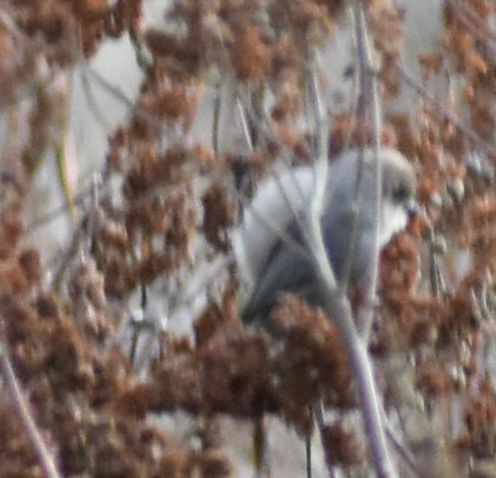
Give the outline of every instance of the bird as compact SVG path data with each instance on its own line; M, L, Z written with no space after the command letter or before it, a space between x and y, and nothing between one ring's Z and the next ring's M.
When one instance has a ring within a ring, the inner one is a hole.
M298 220L310 206L315 185L315 171L312 167L304 166L283 173L270 183L262 186L253 201L254 208L246 214L244 222L242 260L253 284L251 293L240 313L245 324L259 321L268 315L273 307L288 293L296 294L310 304L318 306L323 305L322 293L312 263L293 244L305 247L301 227L304 222ZM337 282L346 280L352 288L365 287L371 279L376 215L373 206L375 199L374 160L375 154L373 148L353 148L341 153L329 166L320 222L326 252ZM404 155L392 148L380 147L378 157L381 165L382 177L378 232L378 242L381 249L399 232L405 228L412 216L417 215L418 207L415 200L416 178L414 167ZM264 216L265 222L259 221Z

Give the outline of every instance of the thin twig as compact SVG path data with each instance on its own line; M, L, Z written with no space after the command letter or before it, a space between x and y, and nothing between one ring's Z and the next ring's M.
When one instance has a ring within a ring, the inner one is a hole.
M303 225L301 220L301 216L295 208L288 195L286 190L282 184L278 175L272 168L271 175L283 198L288 208L291 212L293 218L300 230L304 231ZM256 123L259 130L256 135L258 141L257 145L270 141L278 142L278 139L274 135L269 132L270 128L269 123L264 117L261 117L260 111ZM247 117L247 110L238 97L237 105L245 138L251 151L255 148L252 138L252 134L250 134L249 120ZM287 168L296 191L304 203L306 199L299 184L297 180L294 169L289 165L289 161L284 160L283 165ZM278 146L283 148L283 145Z
M303 206L307 204L311 198L311 196L305 194L302 189L300 184L296 178L295 169L292 165L289 158L287 158L287 152L282 152L283 160L282 162L285 169L290 175L295 190L299 196L302 201Z
M366 101L370 102L370 112L373 135L373 175L374 197L371 214L373 216L372 245L370 253L371 264L365 293L366 301L365 305L360 313L359 322L359 329L367 344L374 316L378 275L380 247L379 234L381 219L382 173L380 158L380 136L382 129L381 110L378 91L377 78L373 70L372 57L372 49L368 35L365 17L361 0L355 0L355 10L360 35L362 39L358 46L363 49L360 53L359 58L364 77L364 89L363 93Z
M255 470L256 468L255 478L270 478L270 459L267 424L267 415L262 415L254 419L254 426L253 437L255 461Z
M314 61L312 66L309 71L310 99L313 107L315 131L314 138L314 153L316 175L317 181L315 187L315 193L312 200L310 211L314 221L318 227L320 234L320 217L323 211L325 202L328 168L329 146L329 116L322 102L318 82L317 74Z
M72 76L68 75L60 77L62 82L67 83L67 92L63 98L64 105L63 106L64 114L59 125L60 131L59 137L55 141L54 149L59 186L68 208L72 222L75 222L77 217L77 210L74 201L74 194L68 176L68 169L67 145L69 130L69 107L70 103L69 98L73 89L73 81Z
M87 64L83 62L81 64L80 75L85 96L86 101L89 109L99 126L102 131L108 132L112 130L112 128L110 124L107 120L98 103L95 97L93 89L88 77Z
M350 206L352 215L351 222L351 232L342 274L339 285L341 292L346 295L348 293L348 289L351 278L352 267L355 256L356 247L358 236L359 216L363 193L364 145L360 145L357 174L355 185L354 197ZM353 25L353 39L355 56L360 60L356 63L354 71L355 95L353 107L353 114L355 121L359 115L363 122L368 111L366 97L368 89L368 76L365 70L366 58L363 58L365 50L364 41L360 20L357 16L355 11L351 8L351 14ZM355 124L350 124L347 141L351 141L352 129Z
M436 239L432 228L430 228L429 233L429 274L431 290L433 297L439 298L445 291L445 285L442 274L441 269L439 257L439 253L436 249L435 241Z
M305 437L305 445L306 465L306 478L312 478L312 448L311 435L309 435Z
M157 115L151 113L129 98L127 96L119 87L110 82L96 70L88 66L87 70L88 74L92 77L97 84L115 97L119 101L129 108L129 110L134 112L148 121L157 128L161 129L164 124Z
M92 254L90 253L94 237L97 220L97 216L100 206L100 189L103 183L102 176L98 173L93 173L92 182L89 189L92 199L86 211L82 211L81 218L75 227L68 247L62 257L58 251L55 258L59 263L58 267L53 267L55 271L52 278L52 288L57 291L60 290L65 273L75 255L80 252L83 259Z
M334 461L332 454L332 451L328 445L326 438L326 430L327 428L324 416L323 408L323 404L321 401L314 409L315 420L318 428L323 448L324 456L329 476L329 478L336 478L335 468L336 469Z
M237 108L241 123L241 125L245 140L250 151L253 152L254 148L249 128L248 121L246 115L245 109L241 100L238 96L236 99L236 108Z
M448 0L448 2L459 21L480 41L483 46L489 48L490 54L494 57L496 53L496 36L488 24L483 22L481 17L480 17L471 10L463 3L457 0Z
M351 114L345 139L343 143L342 151L347 151L351 144L354 130L358 124L357 120L358 114L360 90L359 85L359 73L358 68L354 68L352 83L351 109L350 107ZM358 51L357 28L355 19L352 11L350 8L351 16L351 20L355 26L352 30L352 39L353 49L356 53Z
M142 194L133 198L134 203L138 205L142 202L146 202L155 195L164 195L163 198L166 199L179 192L184 188L184 184L159 183L155 185ZM62 214L66 212L67 204L61 204L32 222L27 227L27 234L31 234L48 223L57 219ZM75 204L84 208L84 200L93 193L93 182L79 193L75 195L74 200ZM102 173L95 173L100 175L102 184L107 184L110 174L109 168L106 165ZM127 206L118 208L116 206L113 211L115 215L121 215L127 213ZM185 174L195 170L196 165L192 165L192 169L184 170Z
M257 84L253 84L247 87L246 93L247 99L245 103L245 109L247 120L248 128L252 143L255 147L258 146L265 135L265 131L269 131L268 124L268 118L263 103L262 93L260 87L257 91Z
M405 446L402 442L388 418L384 410L383 416L383 420L385 424L386 432L389 440L395 448L402 459L412 472L417 478L423 478L415 462L414 456L412 454Z
M437 100L423 88L421 84L408 72L404 66L399 66L399 72L401 77L407 86L413 89L417 94L434 107L432 111L436 114L449 121L462 133L468 138L481 150L492 157L496 157L496 149L489 143L480 137L471 127L460 120L453 113L447 109Z
M11 398L12 405L16 408L23 427L33 446L41 467L46 478L62 478L57 469L52 455L49 451L33 418L28 402L14 372L7 347L7 342L3 339L0 343L0 366L5 382L6 388Z
M57 267L53 266L54 272L51 278L51 288L57 292L59 292L62 285L63 278L71 261L80 249L80 245L84 237L84 232L83 221L81 220L73 232L69 245L64 253L57 252L55 259L59 262ZM54 260L49 262L56 262Z
M63 214L69 212L67 203L63 204L55 207L55 208L36 219L27 226L26 230L26 234L30 235L36 232L40 228L53 221L59 218ZM76 206L81 206L87 196L91 194L92 186L90 185L82 191L74 196L73 201Z
M288 235L286 231L281 230L272 224L270 216L269 218L262 212L257 210L254 205L249 203L249 199L239 192L238 197L244 208L249 208L250 212L254 217L258 221L287 246L295 251L305 260L312 261L312 260L306 248Z
M88 66L87 70L88 74L94 79L96 83L113 95L113 96L131 109L133 109L136 107L136 103L132 100L128 98L126 94L118 87L110 82L105 78L96 70Z
M129 355L129 360L134 367L140 338L141 334L141 327L134 326L132 331L130 348ZM148 303L148 296L147 292L146 285L142 283L140 287L140 320L131 322L134 324L140 324L144 322L144 318Z
M305 247L300 244L289 236L286 231L280 230L272 224L270 217L266 217L263 213L257 210L254 205L249 203L249 199L244 196L241 192L237 191L238 200L245 209L248 208L253 216L259 221L271 232L289 247L297 252L306 260L312 261ZM271 173L278 188L297 225L304 231L303 225L301 218L289 197L286 190L282 184L278 175L273 170ZM252 137L250 133L248 121L246 114L246 110L239 96L236 99L236 105L240 119L245 140L251 152L255 149L252 141ZM298 193L303 197L303 193L300 188L292 169L291 170L291 177L297 188ZM266 139L258 137L260 141Z
M127 31L129 32L129 37L134 48L136 62L141 71L146 75L151 67L151 61L146 55L142 40L143 36L141 34L142 24L137 28L131 28Z
M299 230L304 230L304 227L302 219L301 214L296 208L281 181L280 177L277 172L271 169L271 175L283 199L286 206L291 213L295 223ZM298 185L293 169L290 175L295 185ZM302 192L300 188L297 188L301 194L302 200L304 201ZM302 208L300 206L300 211Z
M213 105L212 131L212 145L214 153L217 157L219 154L219 139L221 108L222 104L221 100L222 92L222 86L220 80L215 86L215 95Z

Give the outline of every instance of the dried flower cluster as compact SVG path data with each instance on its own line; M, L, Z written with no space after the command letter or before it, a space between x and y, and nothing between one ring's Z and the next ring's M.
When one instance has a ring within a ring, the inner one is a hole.
M238 419L259 418L266 412L277 416L306 436L315 429L312 410L321 400L335 418L319 426L328 466L364 470L372 467L364 434L347 419L359 410L353 368L334 321L291 295L280 302L265 327L244 327L238 314L240 277L233 262L232 233L258 180L276 163L298 164L311 162L315 135L309 115L309 72L318 49L328 44L354 2L341 0L180 0L172 2L162 29L144 27L141 0L15 1L0 6L0 100L6 133L0 151L0 410L0 476L45 476L50 459L61 476L125 477L220 477L233 475L216 428L207 430L200 446L179 438L149 419L153 414L185 411L200 421L222 413ZM382 252L379 288L381 303L375 314L369 346L386 415L402 414L406 420L420 412L432 427L422 437L402 431L415 461L421 462L420 441L446 445L445 461L434 468L444 477L456 462L462 476L482 476L482 468L496 461L496 390L493 377L496 299L496 216L494 124L494 5L486 0L446 0L438 51L421 53L422 83L415 86L419 99L417 113L386 114L380 132L366 120L361 105L331 119L329 149L333 155L348 147L373 144L376 134L384 145L396 147L415 162L419 178L418 198L426 210ZM30 245L24 210L32 192L32 179L48 152L58 149L67 121L68 88L62 73L97 54L104 40L129 34L143 73L142 86L125 123L110 134L103 171L103 187L82 207L71 250L60 267L42 264L42 252ZM395 97L414 84L400 68L405 14L389 0L360 1L371 37L381 97ZM202 264L222 258L223 270L206 279L202 292L209 302L200 314L190 311L194 324L192 337L177 337L163 323L131 320L129 308L139 296L145 316L148 302L162 302L169 313L193 301L187 287ZM206 92L231 90L240 107L242 123L236 138L222 138L212 118L212 145L197 141L193 134L200 106L209 99ZM133 349L122 335L138 340L138 327L154 330L148 360L136 374ZM448 77L456 84L445 97L430 97L429 86ZM26 424L30 419L39 428L44 455ZM446 410L454 402L460 411L452 428ZM401 393L395 392L399 374L409 382ZM29 407L22 409L14 385L18 385Z

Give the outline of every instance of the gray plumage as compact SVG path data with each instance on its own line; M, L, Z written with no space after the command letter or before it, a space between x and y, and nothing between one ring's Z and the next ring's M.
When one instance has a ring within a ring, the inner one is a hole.
M347 270L351 286L366 284L370 277L374 223L372 205L374 201L373 150L365 150L362 185L359 197L355 247L349 258L354 218L353 201L356 196L357 178L360 154L359 150L353 150L341 155L329 168L325 199L321 221L325 245L331 265L338 281L342 279ZM295 250L279 239L275 239L271 246L264 265L258 272L254 289L242 312L243 321L249 322L268 314L270 310L285 293L296 293L310 303L317 305L321 304L319 287L310 262L306 260ZM413 168L404 156L392 149L382 148L379 155L382 169L382 193L379 230L379 243L381 248L387 244L393 235L404 228L413 209L416 182ZM287 235L303 245L301 234L293 218L285 227ZM303 193L310 195L314 188L307 183L304 187L313 189ZM283 201L281 207L288 207Z

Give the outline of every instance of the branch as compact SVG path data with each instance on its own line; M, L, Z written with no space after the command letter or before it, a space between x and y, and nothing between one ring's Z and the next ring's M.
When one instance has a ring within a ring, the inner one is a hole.
M24 429L34 448L44 474L46 478L62 478L55 465L53 458L46 445L37 427L24 394L14 372L9 355L6 342L3 339L0 343L0 368L5 381L6 388L11 398L11 402L16 409Z
M218 158L220 151L219 140L220 124L222 100L222 86L219 80L215 86L215 93L213 106L212 129L212 145L214 153Z
M350 303L337 287L336 280L327 256L320 224L320 219L327 180L328 160L328 117L322 104L315 71L311 70L310 90L316 128L316 137L314 155L318 174L315 194L308 217L308 233L305 237L308 247L311 252L315 271L324 294L324 311L335 320L350 356L351 365L357 384L361 409L376 474L380 478L394 478L398 475L391 461L381 414L381 408L375 386L371 362L367 350L366 344L361 340L354 323ZM366 34L361 1L356 0L355 5L357 16L361 20L362 36ZM376 97L374 108L374 123L377 129L380 115ZM362 54L370 66L370 51L364 47ZM376 152L376 181L381 179L378 171L378 157ZM380 208L377 200L375 212ZM378 257L378 251L374 252ZM379 182L377 188L381 187Z
M467 137L479 148L487 154L496 158L496 149L489 143L480 137L475 130L468 125L458 119L453 113L446 109L443 105L424 89L420 83L408 72L404 66L399 66L399 72L405 84L415 91L421 98L428 102L434 107L433 112L436 113L453 124L457 129Z
M244 137L250 152L254 152L254 146L252 140L252 136L251 136L247 118L246 115L245 109L241 100L238 95L236 98L236 108L237 108L241 123L241 125Z
M326 435L327 427L324 416L323 405L322 403L319 403L314 410L315 419L319 430L321 441L324 446L324 456L325 462L328 468L329 478L337 478L335 471L336 466L334 459L332 455L332 450L330 450L327 442L326 441Z
M354 69L353 81L354 85L352 101L352 120L349 125L348 138L345 140L349 143L353 133L353 129L357 123L358 116L361 116L361 122L364 122L367 109L366 102L367 83L368 79L365 69L366 59L363 59L364 53L364 36L362 33L362 29L359 24L360 20L355 11L351 11L351 20L353 24L352 36L354 49L355 54L360 60ZM360 206L362 199L363 186L362 185L364 160L364 149L363 144L361 146L353 201L351 205L352 223L349 245L346 252L347 256L343 264L345 264L340 282L340 289L343 294L347 296L351 275L352 266L356 248L358 230ZM345 143L344 152L349 145Z
M463 26L473 35L478 39L485 48L488 48L490 54L493 58L496 54L496 36L490 25L486 23L473 11L468 8L464 3L457 0L447 0L455 15Z
M356 0L354 4L358 42L358 56L360 63L360 69L362 73L362 96L366 109L366 113L370 112L373 135L373 172L374 198L371 215L374 217L372 234L373 238L371 250L371 263L365 296L366 300L365 305L358 318L358 326L366 344L369 337L374 315L378 275L380 250L379 231L381 220L382 170L379 156L380 142L380 135L382 130L381 111L378 92L377 79L372 61L372 50L368 34L363 7L361 1Z

